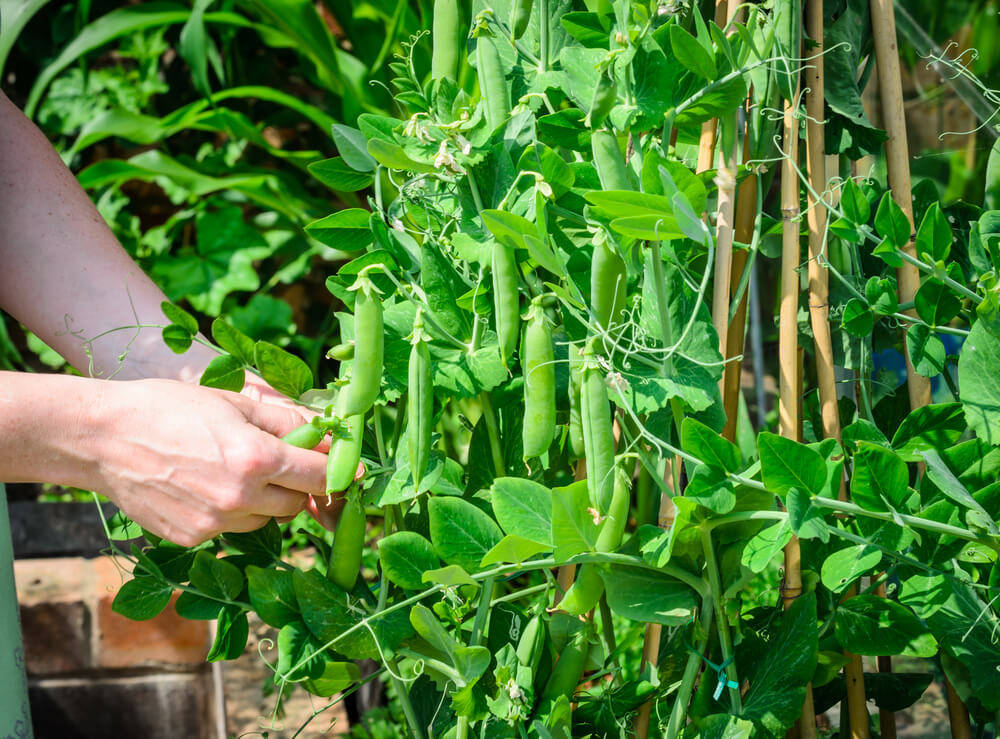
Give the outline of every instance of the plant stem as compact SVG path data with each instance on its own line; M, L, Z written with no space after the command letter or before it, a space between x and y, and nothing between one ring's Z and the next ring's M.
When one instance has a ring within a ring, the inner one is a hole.
M681 683L670 716L665 734L666 739L675 739L680 736L686 716L687 709L702 662L702 654L706 648L712 623L714 610L712 604L712 598L710 594L704 594L702 602L700 624L700 637L696 645L699 654L692 653L688 657Z
M492 457L495 470L497 476L502 477L506 475L503 450L500 441L497 420L489 393L485 391L480 394L480 399L482 407L483 417L487 429Z
M704 554L706 561L706 570L717 620L717 629L720 639L723 660L728 663L726 667L727 680L737 683L737 687L728 687L731 701L731 708L736 715L742 712L742 704L737 671L735 666L732 639L722 597L722 590L718 565L711 536L711 531L707 529L702 529L702 542Z

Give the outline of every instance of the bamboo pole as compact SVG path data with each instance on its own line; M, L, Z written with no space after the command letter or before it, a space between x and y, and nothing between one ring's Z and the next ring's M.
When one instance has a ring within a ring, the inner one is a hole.
M800 423L801 411L801 362L798 341L798 315L800 284L798 269L801 262L799 218L800 214L799 185L796 167L799 157L799 126L792 101L786 101L784 110L783 131L786 156L782 163L781 187L782 231L781 286L782 291L779 312L779 431L784 437L799 441L801 437ZM800 541L794 535L784 549L784 582L782 588L783 605L787 609L802 592ZM811 685L809 684L795 735L803 739L816 739L815 713Z
M893 198L905 214L910 224L911 238L904 251L915 256L912 192L909 167L909 157L894 11L892 0L871 0L871 13L883 124L888 136L885 147L889 184ZM911 410L927 405L931 402L930 380L915 373L908 350L904 343L904 353L907 371L907 384ZM958 739L968 739L971 735L971 727L967 710L946 679L946 687L952 736ZM915 266L905 262L897 271L900 302L911 302L920 284L919 274Z
M823 0L808 0L806 7L806 29L813 43L811 60L805 71L808 94L806 99L807 113L807 152L808 174L811 187L808 194L809 258L809 314L813 332L823 430L826 437L841 441L841 434L834 368L832 339L829 322L829 296L828 273L821 264L826 236L826 205L816 200L816 195L822 196L827 186L825 154L824 119ZM868 739L869 731L862 659L857 655L848 655L850 662L844 667L851 739ZM846 489L842 477L840 497L846 499Z

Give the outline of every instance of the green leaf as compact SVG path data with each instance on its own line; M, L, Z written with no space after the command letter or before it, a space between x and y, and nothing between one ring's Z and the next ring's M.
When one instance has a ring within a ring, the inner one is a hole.
M761 432L758 438L758 449L760 456L762 478L769 491L780 496L785 496L791 488L798 488L812 495L823 495L827 475L826 463L819 453L800 443L768 432Z
M362 679L360 669L355 662L326 662L322 673L316 678L306 681L302 684L309 693L322 697L331 697Z
M183 354L191 347L193 340L192 334L183 326L175 324L166 325L162 330L162 337L164 342L171 351L178 354Z
M744 697L742 717L762 726L772 736L782 736L800 715L808 684L814 674L818 657L818 633L815 592L800 595L782 616L780 630L771 641L771 645L749 679L749 688Z
M518 563L523 562L538 554L548 551L552 548L551 545L538 543L538 542L515 535L505 535L484 557L480 564L483 568L493 564L504 563Z
M837 551L826 558L821 569L821 581L826 588L834 592L843 592L858 578L874 569L880 562L882 558L882 552L876 547L862 544Z
M478 587L478 583L461 567L457 565L448 565L441 568L427 571L422 574L422 582L426 584L438 584L448 587L471 586Z
M876 212L874 223L879 236L888 241L890 245L900 249L909 243L911 232L911 227L905 214L898 204L893 200L891 192L887 192L883 195Z
M776 557L780 555L792 536L791 528L786 520L772 525L759 532L748 541L743 551L741 563L755 573L763 572Z
M681 430L681 440L683 449L699 459L706 465L728 472L737 472L741 467L741 456L737 446L693 417L684 417Z
M961 403L951 402L923 406L912 411L901 422L892 438L892 447L908 461L918 461L920 452L929 449L945 449L955 444L966 430L965 420Z
M218 617L216 635L213 645L205 658L207 662L237 659L245 649L249 633L249 625L246 613L237 607L226 606L220 613Z
M222 602L198 595L189 591L183 591L175 603L175 610L182 618L193 620L216 620L225 606Z
M372 244L373 238L369 225L370 212L360 208L350 208L337 212L318 220L312 222L305 226L306 233L326 245L343 252L353 252L362 250Z
M989 332L982 322L975 322L963 345L958 365L960 395L964 408L966 421L979 438L992 445L1000 445L1000 373L996 372L1000 364L1000 338Z
M285 570L267 569L249 565L245 571L247 577L249 598L254 610L263 622L275 628L280 628L290 622L299 618L299 607L295 595L292 573Z
M677 626L688 623L697 604L695 593L687 585L658 572L641 568L614 565L601 571L608 604L613 613L634 621L663 624L669 626Z
M185 329L191 334L198 334L198 324L196 318L186 311L167 301L161 303L161 309L166 317L173 323L179 325Z
M829 527L823 518L823 510L813 505L811 496L798 488L792 488L787 495L785 501L789 516L787 521L795 534L803 539L818 538L825 543L829 540L830 534Z
M317 571L295 570L292 574L295 594L304 621L313 635L323 643L333 641L332 649L351 659L378 659L378 651L369 629L360 627L348 632L353 627L358 626L368 612L362 605L360 600L340 589ZM407 619L402 638L410 631ZM383 618L392 618L393 614ZM375 624L384 622L380 619Z
M207 595L212 597L230 600L235 599L243 589L244 578L242 573L236 566L216 557L214 553L203 549L197 553L190 571L190 584Z
M873 275L865 284L865 297L874 312L879 315L889 315L898 311L898 290L896 280L892 278L881 278Z
M599 529L592 511L586 480L581 480L568 486L552 489L552 540L554 547L554 555L557 562L564 561L581 552L594 551Z
M430 542L422 536L414 532L400 531L380 540L378 546L380 563L387 579L405 589L412 590L420 590L424 588L423 574L428 571L438 569L441 563Z
M322 644L318 643L305 624L299 618L281 626L277 637L278 657L274 679L277 685L283 680L300 680L306 677L317 677L323 673L324 661L321 650ZM292 670L298 665L298 669Z
M717 74L715 61L709 52L689 33L679 25L670 25L669 37L672 50L677 60L688 70L710 82L714 80Z
M851 298L845 306L842 319L842 326L850 335L862 338L870 336L874 326L874 316L871 310L865 302L857 298Z
M367 150L367 143L364 135L360 130L341 124L332 124L332 136L338 152L346 164L355 171L367 173L374 172L376 163Z
M999 534L991 516L988 512L968 491L947 465L935 448L928 448L920 451L920 455L926 463L926 474L929 480L947 497L955 503L962 507L978 513L981 521L987 525L991 535L995 536Z
M401 146L395 142L382 139L370 139L367 143L367 149L370 155L380 164L391 169L430 174L435 172L435 168L431 165L418 162L409 157Z
M930 259L931 264L947 259L953 238L951 229L939 203L934 202L927 210L917 231L916 240L916 247L918 255Z
M203 386L238 392L243 389L246 378L245 366L239 359L232 355L221 355L214 358L204 370L199 381Z
M908 354L916 372L925 377L934 377L945 371L946 351L943 343L931 327L921 324L914 324L906 329L906 345Z
M313 387L313 375L307 364L299 358L280 348L268 342L258 341L255 345L255 363L263 378L275 389L295 400L305 392Z
M349 166L341 156L315 162L308 165L307 169L317 180L332 190L338 192L355 192L366 188L372 185L374 180L371 174L357 171Z
M552 524L553 512L552 493L545 486L524 478L505 477L495 479L491 491L491 501L494 513L502 529L508 534L513 535L544 545L548 548L552 548Z
M849 178L846 183L841 193L840 207L847 219L858 225L866 224L870 217L870 206L867 198L854 180Z
M914 303L918 316L931 326L945 326L961 312L961 301L950 288L935 279L926 279L918 290L914 298Z
M111 607L113 611L132 620L149 620L160 614L168 605L172 592L171 586L154 577L146 576L140 576L125 582L115 597Z
M855 468L851 483L851 496L853 501L862 507L874 511L903 510L909 494L909 474L904 460L894 452L880 445L860 440L858 444L858 451L854 458Z
M235 357L246 365L253 365L255 356L253 340L222 318L216 318L212 325L212 335L215 342L224 350Z
M464 499L452 497L436 497L429 500L430 534L435 550L445 563L457 565L469 572L479 572L481 560L504 536L494 520L479 508Z
M280 558L282 543L282 536L280 527L272 517L264 526L249 532L225 532L222 537L239 552L261 559L268 564Z
M874 594L861 594L848 599L839 605L834 613L834 626L837 639L845 650L854 654L872 656L905 654L925 658L933 657L938 651L937 643L917 617L908 609L896 602Z

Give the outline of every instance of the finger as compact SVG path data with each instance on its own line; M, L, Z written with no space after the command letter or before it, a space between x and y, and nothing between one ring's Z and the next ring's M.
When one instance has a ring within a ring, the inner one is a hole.
M327 455L319 451L299 449L271 437L276 446L275 453L276 465L273 473L268 476L268 482L283 488L304 493L320 495L326 493L326 477Z
M252 514L270 517L293 517L305 508L308 498L299 492L286 489L270 483L252 494L247 505L247 511Z
M257 401L239 394L231 393L226 393L224 397L241 411L249 423L274 436L281 437L302 424L304 419L299 409L290 405L279 405Z
M227 525L224 531L227 532L240 533L254 531L263 527L270 520L271 516L267 515L261 515L249 514L234 517Z
M307 504L306 509L315 520L326 529L331 531L335 530L344 503L342 498L329 498L326 496L310 496Z

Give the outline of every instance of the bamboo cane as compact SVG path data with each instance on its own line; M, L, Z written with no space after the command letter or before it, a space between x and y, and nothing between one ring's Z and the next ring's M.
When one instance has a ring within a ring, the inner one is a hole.
M823 0L809 0L806 7L806 30L813 43L812 58L805 72L809 92L806 99L807 111L807 151L808 173L811 187L808 194L809 258L809 312L814 341L823 430L826 437L841 441L841 435L834 369L832 340L829 322L829 297L828 274L820 263L826 236L826 205L815 198L826 190L825 143L823 125L824 117ZM852 739L868 739L869 732L862 660L858 655L848 655L850 660L845 667L850 732ZM846 489L842 477L840 497L846 499Z
M785 158L782 163L781 187L782 231L781 285L782 289L779 313L779 429L782 435L796 441L800 440L801 388L800 356L798 342L798 315L800 284L798 269L801 260L799 218L800 214L798 177L795 166L799 157L799 127L793 104L787 101L784 112L784 126ZM788 608L802 592L800 541L794 535L784 549L784 566L785 574L782 593L784 607ZM815 739L816 731L811 684L807 689L801 716L797 724L797 736L803 739Z
M903 250L915 256L912 192L909 167L909 157L894 11L892 0L871 0L871 12L883 123L888 136L885 147L889 183L893 198L907 216L911 230L911 239ZM904 353L907 371L907 384L911 410L931 403L930 380L915 373L908 350L904 342ZM971 728L967 709L946 679L946 687L952 736L961 739L971 738ZM897 271L900 302L911 302L920 284L919 274L915 266L905 262Z
M726 424L723 430L723 437L735 442L738 416L738 405L741 382L741 361L739 357L744 353L746 321L749 289L742 295L728 332L724 356L727 361L724 369L722 398L726 416ZM757 204L757 176L749 173L739 186L736 203L735 230L735 240L746 245L752 240ZM739 282L747 263L747 251L741 250L733 253L730 277L730 299L734 298ZM749 161L749 135L744 140L743 161ZM754 362L761 360L756 356ZM749 134L749 123L746 130Z

